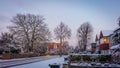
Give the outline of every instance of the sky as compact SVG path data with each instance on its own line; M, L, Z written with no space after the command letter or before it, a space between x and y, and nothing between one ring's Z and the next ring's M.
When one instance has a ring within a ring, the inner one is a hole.
M96 34L99 34L100 30L114 30L117 26L117 20L120 15L120 7L119 9L120 4L120 0L0 0L0 32L4 32L8 31L7 26L12 25L11 21L12 17L19 13L24 14L30 13L31 14L41 15L44 16L45 20L45 23L49 25L48 26L53 35L53 39L54 37L54 32L53 32L55 27L61 22L63 22L71 28L72 32L72 36L70 40L68 41L72 44L70 45L77 45L76 31L81 24L85 22L90 22L94 29L93 36L93 41Z

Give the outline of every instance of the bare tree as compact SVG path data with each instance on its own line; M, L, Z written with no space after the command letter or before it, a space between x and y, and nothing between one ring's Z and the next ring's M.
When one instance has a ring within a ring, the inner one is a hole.
M11 21L13 22L13 26L9 26L8 28L9 28L11 33L15 35L18 41L19 40L21 44L21 45L25 45L25 47L27 51L27 52L32 51L33 51L33 46L36 45L40 45L38 44L42 41L45 41L49 39L50 32L47 26L44 22L44 18L43 17L39 15L29 14L17 14Z
M78 27L77 34L78 42L79 46L82 51L85 51L89 40L91 37L91 35L93 31L92 25L88 22L83 23L79 28Z
M10 46L10 43L11 45L14 38L12 37L14 36L8 33L1 33L1 38L0 38L2 42L2 46L5 48Z
M6 47L11 48L11 47L14 48L18 48L19 47L18 44L20 43L17 42L12 34L5 32L6 33L1 33L0 41L1 40L2 41L2 45L5 49Z
M64 41L63 43L62 50L62 54L66 54L65 55L69 53L69 42L68 41Z
M62 51L61 50L63 49L61 48L65 39L69 39L71 36L71 30L67 27L69 26L65 25L62 21L54 30L54 32L57 40L58 39L60 42L60 56L61 54Z

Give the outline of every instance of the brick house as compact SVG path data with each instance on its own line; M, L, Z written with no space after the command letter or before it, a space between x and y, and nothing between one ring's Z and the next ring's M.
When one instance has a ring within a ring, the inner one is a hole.
M48 46L48 52L51 53L55 53L59 51L60 43L50 43Z

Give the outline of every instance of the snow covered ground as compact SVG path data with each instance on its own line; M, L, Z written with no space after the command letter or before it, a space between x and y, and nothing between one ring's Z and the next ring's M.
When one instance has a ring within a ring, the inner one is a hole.
M47 60L34 63L27 64L18 66L10 67L11 68L50 68L49 65L49 64L58 63L59 64L60 63L61 64L61 68L62 68L62 63L64 63L64 58L65 56L57 58L54 59L51 59Z

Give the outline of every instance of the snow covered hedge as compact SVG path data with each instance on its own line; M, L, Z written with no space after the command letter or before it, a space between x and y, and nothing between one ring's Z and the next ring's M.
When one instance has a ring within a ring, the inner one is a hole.
M110 55L100 55L96 56L88 55L70 55L70 61L73 62L83 62L81 61L91 62L95 61L102 62L111 62L112 56Z
M92 59L90 58L91 57L86 55L82 56L78 56L74 55L70 57L70 61L72 62L76 61L78 62L85 61L92 61Z
M100 62L111 62L112 58L112 56L110 55L101 55L103 56L99 56L98 58Z

